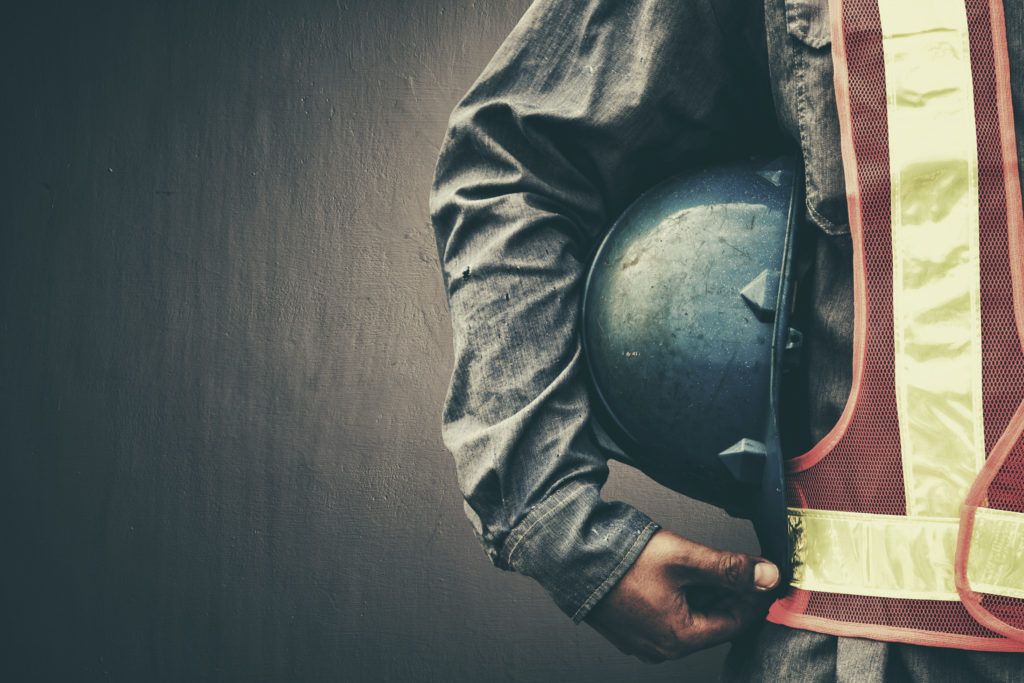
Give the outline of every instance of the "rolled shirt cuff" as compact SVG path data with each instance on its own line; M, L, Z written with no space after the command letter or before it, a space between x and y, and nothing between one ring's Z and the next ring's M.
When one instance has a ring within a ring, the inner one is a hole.
M501 565L535 579L552 595L557 605L578 624L632 566L650 538L660 527L642 512L624 503L603 501L596 486L574 482L561 488L531 510L507 537L500 556Z

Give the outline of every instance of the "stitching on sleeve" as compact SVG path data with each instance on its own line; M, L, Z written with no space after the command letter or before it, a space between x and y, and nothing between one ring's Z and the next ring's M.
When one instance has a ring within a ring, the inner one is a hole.
M570 494L583 487L577 481L563 489L560 496L557 495L548 501L551 507L521 531L516 534L516 538L507 555L507 561L509 566L513 566L513 559L515 554L527 536L536 526L555 513L563 508L574 499Z

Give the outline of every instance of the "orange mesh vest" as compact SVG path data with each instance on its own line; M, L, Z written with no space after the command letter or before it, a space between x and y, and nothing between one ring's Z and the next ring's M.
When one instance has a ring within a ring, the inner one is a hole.
M854 257L854 381L845 410L833 430L812 449L788 462L787 492L795 571L791 592L772 606L769 621L824 633L974 650L1024 651L1024 264L1021 249L1024 236L1002 0L832 0L833 56Z

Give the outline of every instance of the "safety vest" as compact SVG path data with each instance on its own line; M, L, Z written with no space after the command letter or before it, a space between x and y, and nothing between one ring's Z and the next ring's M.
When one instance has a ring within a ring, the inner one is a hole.
M769 621L830 634L975 650L1024 652L1024 233L1002 0L832 0L833 57L853 250L855 307L852 388L842 416L829 434L807 452L788 461L787 492L794 570L791 592L771 606Z

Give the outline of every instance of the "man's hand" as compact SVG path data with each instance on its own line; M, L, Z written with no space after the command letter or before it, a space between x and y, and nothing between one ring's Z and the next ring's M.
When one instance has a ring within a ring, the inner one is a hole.
M719 551L690 541L662 529L653 536L635 563L619 582L591 611L585 620L623 652L650 663L679 658L696 651L729 641L763 616L770 601L767 594L779 582L779 572L775 565L766 560L736 553Z

